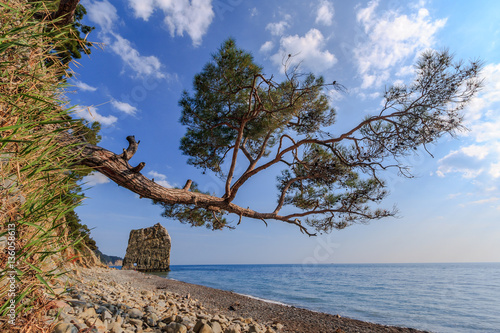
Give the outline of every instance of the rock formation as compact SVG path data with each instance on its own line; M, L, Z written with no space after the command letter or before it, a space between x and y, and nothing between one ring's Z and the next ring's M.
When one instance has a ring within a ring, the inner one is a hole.
M122 269L134 269L140 271L169 271L170 257L171 239L166 229L159 223L157 223L152 227L134 230L131 230L125 257L123 261Z

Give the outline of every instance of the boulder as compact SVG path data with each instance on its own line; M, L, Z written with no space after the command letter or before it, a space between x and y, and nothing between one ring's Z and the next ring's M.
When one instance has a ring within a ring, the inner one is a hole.
M123 261L122 269L136 270L148 272L153 271L169 271L170 257L171 239L166 229L159 223L157 223L152 227L134 230L131 230L125 257Z

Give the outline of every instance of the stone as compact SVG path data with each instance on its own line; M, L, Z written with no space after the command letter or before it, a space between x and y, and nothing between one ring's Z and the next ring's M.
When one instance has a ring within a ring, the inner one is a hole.
M82 309L82 310L86 308L87 306L87 302L79 300L73 299L69 299L65 301L68 302L72 307Z
M127 311L127 312L130 318L136 319L137 318L142 318L144 314L143 313L141 310L134 308L131 309Z
M152 227L134 230L131 230L128 245L123 263L122 269L135 270L148 272L155 271L169 271L170 257L171 239L166 229L159 223L157 223Z
M187 333L187 327L182 324L174 322L167 325L166 330L167 333Z
M58 323L54 328L53 333L78 333L78 329L72 324L68 323Z
M84 320L85 324L90 327L95 326L99 332L106 332L107 330L107 325L106 325L98 318L89 318Z
M142 320L138 319L129 319L128 322L133 325L136 326L140 327L140 325L141 327L143 323Z
M158 320L158 316L156 314L152 313L151 313L146 316L146 320L145 320L147 325L151 327L153 327L157 325Z
M204 324L206 324L206 320L200 319L202 320L198 320L195 325L193 329L195 333L196 332L197 333Z
M250 333L262 333L262 330L256 325L252 325L254 324L250 325L249 324L249 328L247 332Z
M122 327L118 323L114 323L110 330L109 329L110 333L123 333L124 331Z
M241 333L241 326L238 324L231 324L230 326L225 329L224 333Z
M210 323L211 328L213 333L223 333L222 328L219 322L218 321L214 321Z
M213 331L211 327L207 324L203 324L198 331L194 331L197 333L213 333Z
M96 312L94 308L86 308L80 315L80 317L87 318L96 316Z

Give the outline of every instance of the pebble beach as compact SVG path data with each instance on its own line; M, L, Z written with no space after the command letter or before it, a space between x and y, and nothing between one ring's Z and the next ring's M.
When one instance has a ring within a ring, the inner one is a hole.
M68 278L64 288L58 287L58 293L66 290L59 298L52 301L49 313L53 318L54 333L102 332L123 333L141 332L196 333L237 333L250 332L263 333L286 332L336 332L424 332L415 329L380 325L280 304L265 301L227 291L177 281L139 272L94 267L94 268L78 268L72 277Z

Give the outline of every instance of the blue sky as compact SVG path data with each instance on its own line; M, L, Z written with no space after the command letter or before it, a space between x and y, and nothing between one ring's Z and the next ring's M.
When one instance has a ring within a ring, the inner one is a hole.
M102 123L102 146L119 154L126 145L125 136L134 135L142 143L130 164L147 163L142 173L167 187L183 186L188 178L198 182L202 190L222 195L223 181L189 165L179 149L179 142L185 130L178 122L181 111L177 103L183 90L192 90L192 79L226 38L233 37L241 48L251 52L266 74L282 78L282 56L292 53L303 70L324 76L327 82L335 80L347 87L347 93L330 93L331 103L338 111L337 123L331 128L333 132L348 128L379 109L384 88L392 84L412 80L412 63L423 50L449 48L459 60L482 59L484 63L485 88L465 112L465 121L469 130L456 138L444 137L437 145L429 147L433 157L420 150L405 162L413 166L414 179L400 178L394 170L384 173L391 193L382 205L390 209L396 203L401 217L375 221L368 225L357 225L326 235L309 238L292 225L268 220L268 227L262 222L246 219L233 231L211 231L204 228L194 228L160 217L161 209L96 173L86 178L88 198L77 211L82 221L92 228L92 236L105 254L124 256L130 230L151 226L159 222L167 228L172 238L171 264L291 263L440 262L500 261L500 23L498 16L500 5L495 1L414 1L410 3L395 1L354 2L317 0L309 1L176 0L153 0L103 1L81 0L88 12L86 23L97 28L88 38L99 44L90 56L82 58L73 68L76 74L70 81L74 86L67 95L78 116ZM238 194L235 202L264 212L276 204L275 169L268 174L257 177ZM236 170L243 171L243 163Z

